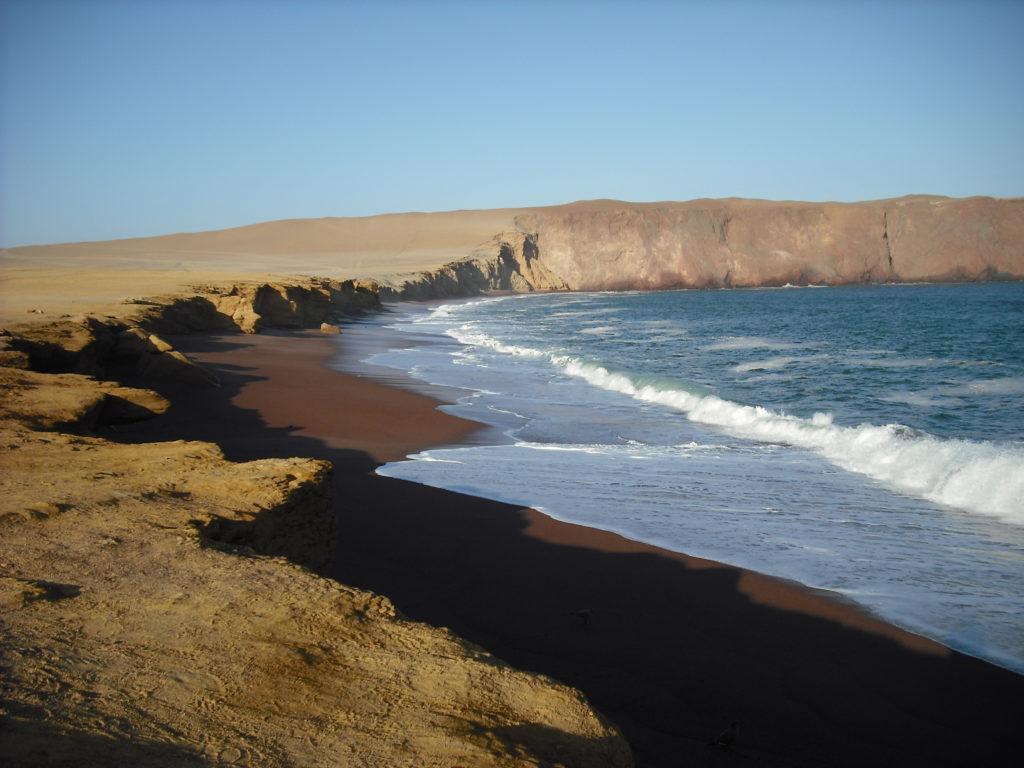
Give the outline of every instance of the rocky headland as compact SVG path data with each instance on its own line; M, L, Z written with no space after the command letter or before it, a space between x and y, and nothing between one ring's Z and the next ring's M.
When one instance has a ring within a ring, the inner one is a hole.
M1024 278L1024 199L913 197L853 204L725 200L659 204L617 204L606 200L523 213L518 222L521 229L535 233L546 267L576 290L594 290L780 286L784 285L1007 280Z
M603 200L521 211L514 218L514 228L498 234L466 258L384 288L387 297L426 298L499 290L516 292L566 290L600 291L918 282L963 282L1023 279L1024 275L1024 200L965 199L916 196L872 203L796 203L743 200L711 200L676 203L634 204Z

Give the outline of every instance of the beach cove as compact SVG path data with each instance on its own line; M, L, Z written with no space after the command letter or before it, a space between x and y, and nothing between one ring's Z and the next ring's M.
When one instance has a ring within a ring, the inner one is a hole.
M339 582L388 595L406 616L450 629L520 668L540 672L583 690L592 704L622 729L640 765L676 765L680 759L727 761L735 755L708 750L707 742L726 721L743 722L742 756L764 765L855 765L887 760L952 766L983 753L998 755L1023 678L878 622L854 608L791 584L632 542L615 535L551 520L537 512L375 476L373 467L418 449L457 441L474 427L438 412L434 400L338 373L325 367L334 353L332 341L320 336L267 334L254 336L176 336L175 345L221 378L221 387L189 392L187 407L173 408L160 418L120 428L118 439L212 441L233 461L308 456L333 462L333 496L338 522L338 550L330 572Z
M209 275L188 269L149 273L133 282L130 258L95 271L14 264L4 273L8 403L26 407L5 428L4 612L10 640L3 750L25 765L89 759L86 764L411 765L728 765L998 764L1005 755L1024 678L889 625L844 602L788 582L553 519L533 510L379 476L376 467L425 449L478 441L477 425L439 412L440 400L336 370L338 327L345 350L345 323L308 310L324 296L367 296L336 278L353 272L337 263L330 280L280 277L305 258L299 273L319 273L307 254L273 261L277 275L231 273L231 256L205 254ZM82 361L93 356L121 388L60 400L60 414L30 397L50 375L79 393L106 380ZM740 738L729 751L707 743L733 721L740 722ZM107 353L74 334L115 328ZM131 349L134 356L119 368L102 355ZM166 323L138 336L147 310ZM170 368L141 370L135 362L144 355ZM61 332L30 338L47 323Z
M876 620L855 607L780 580L643 545L603 531L555 521L535 511L376 476L372 467L420 445L449 444L470 433L473 426L436 412L436 401L327 369L332 343L323 338L259 336L200 340L188 353L223 377L234 368L246 379L228 411L220 399L188 419L192 426L184 435L169 425L156 434L215 441L235 460L311 453L334 463L339 541L331 575L343 583L388 595L408 617L448 628L520 668L544 673L582 690L594 706L622 728L640 766L731 759L708 749L706 742L733 719L744 724L741 754L763 765L861 765L888 761L940 765L965 764L986 751L982 734L991 733L990 755L999 755L1014 701L1024 686L1022 678ZM295 392L300 381L303 397L281 397L282 392Z

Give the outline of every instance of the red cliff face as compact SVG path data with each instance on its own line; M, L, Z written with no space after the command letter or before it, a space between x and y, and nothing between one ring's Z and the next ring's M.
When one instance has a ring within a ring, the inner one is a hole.
M766 285L1024 279L1024 199L910 197L867 203L807 203L746 200L701 200L684 203L631 204L614 201L591 201L550 208L523 210L515 221L521 232L533 234L544 266L575 290L603 290Z

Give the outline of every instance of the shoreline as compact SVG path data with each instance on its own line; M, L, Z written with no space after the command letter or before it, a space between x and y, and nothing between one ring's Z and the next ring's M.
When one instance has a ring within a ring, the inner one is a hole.
M388 350L389 346L373 339L385 330L372 320L367 323L360 321L360 329L369 325L369 331L362 334L353 346L344 342L351 338L352 325L347 326L342 343L335 347L335 355L327 361L327 368L347 376L366 379L384 387L405 391L433 399L438 407L455 404L456 395L464 390L449 386L432 384L415 378L403 370L367 363L361 358ZM732 568L798 589L810 595L854 609L868 621L893 628L914 638L920 638L921 643L909 643L924 648L932 644L949 648L942 642L897 626L878 615L869 608L839 593L813 587L796 580L764 573L741 566L670 549L660 545L634 538L624 533L558 517L536 507L528 507L529 512L556 525L572 526L612 536L640 549L651 549L670 557L678 557L691 564L707 564L699 567L715 567ZM508 444L514 440L494 426L449 414L454 420L477 425L452 443L422 445L415 447L415 452L452 446ZM438 487L436 488L491 502L522 508L517 502L489 496L469 494ZM434 343L428 340L405 338L403 334L388 335L416 346ZM384 463L413 460L408 455ZM493 434L495 439L489 439L483 434ZM994 662L976 657L989 663Z
M436 410L439 401L340 372L327 365L337 354L330 338L305 334L276 334L253 337L181 337L179 347L220 374L223 384L160 420L131 429L146 439L204 439L219 443L228 459L299 455L330 459L335 465L334 491L340 537L332 576L344 583L386 594L408 617L448 628L516 666L548 675L582 690L596 707L620 726L636 753L638 765L673 765L685 756L708 760L707 740L733 719L745 723L739 752L763 765L860 765L893 759L916 764L923 751L932 765L955 765L962 759L998 754L1016 701L1024 694L1024 677L881 622L850 605L773 578L632 541L612 533L556 520L536 511L378 476L374 467L419 449L466 439L477 426Z
M591 528L619 536L626 541L699 562L711 563L786 584L832 603L841 603L864 617L859 626L893 627L905 634L899 642L924 648L933 643L1017 674L1024 674L1015 659L981 654L947 643L939 632L915 627L909 622L901 623L899 614L887 615L851 596L820 586L813 586L793 576L762 570L755 564L745 564L676 548L673 543L636 537L627 530L593 524L581 519L555 514L543 507L531 507L535 511L557 522ZM382 385L422 394L442 402L444 411L459 419L463 410L456 401L475 392L469 388L429 383L400 368L365 362L365 357L387 352L397 346L404 348L427 347L443 344L432 335L421 332L406 333L389 329L387 314L372 316L346 331L345 342L337 347L338 355L329 367L343 373L366 377ZM452 448L513 444L518 440L501 427L481 422L479 430L470 433L457 443L433 445L421 450L431 451ZM467 494L496 502L522 507L529 505L530 498L517 499L511 494L502 496L496 488ZM430 309L441 305L468 301L475 303L495 297L492 293L483 299L463 300L457 299L415 303L419 308ZM399 304L385 307L387 312L405 312L407 328L410 314ZM458 493L458 487L447 487ZM917 638L916 643L906 638ZM403 476L399 469L396 477Z

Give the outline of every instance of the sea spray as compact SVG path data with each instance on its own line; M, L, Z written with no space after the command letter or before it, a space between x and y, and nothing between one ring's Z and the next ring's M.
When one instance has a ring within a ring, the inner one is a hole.
M1009 523L1024 525L1024 449L963 440L942 440L897 424L844 427L836 426L830 413L817 413L807 419L780 413L758 406L741 405L710 395L701 396L682 389L637 383L629 374L610 371L598 364L552 356L552 361L568 375L581 378L596 386L680 411L693 421L720 428L734 436L753 440L781 443L816 451L839 467L871 477L895 489L967 511L995 516Z
M597 387L679 410L693 421L716 427L740 438L791 445L816 451L842 469L866 475L899 491L968 511L993 516L1011 524L1024 525L1024 448L996 445L974 441L941 439L899 424L836 426L831 413L815 413L809 418L800 418L760 406L742 405L711 395L695 393L669 380L612 370L598 363L521 345L504 343L465 323L448 333L461 343L519 357L543 359L569 376L580 378ZM757 349L780 345L757 339L721 343L716 349ZM1004 386L976 387L976 391L1017 392L1016 388ZM753 369L742 365L733 367L740 372Z

